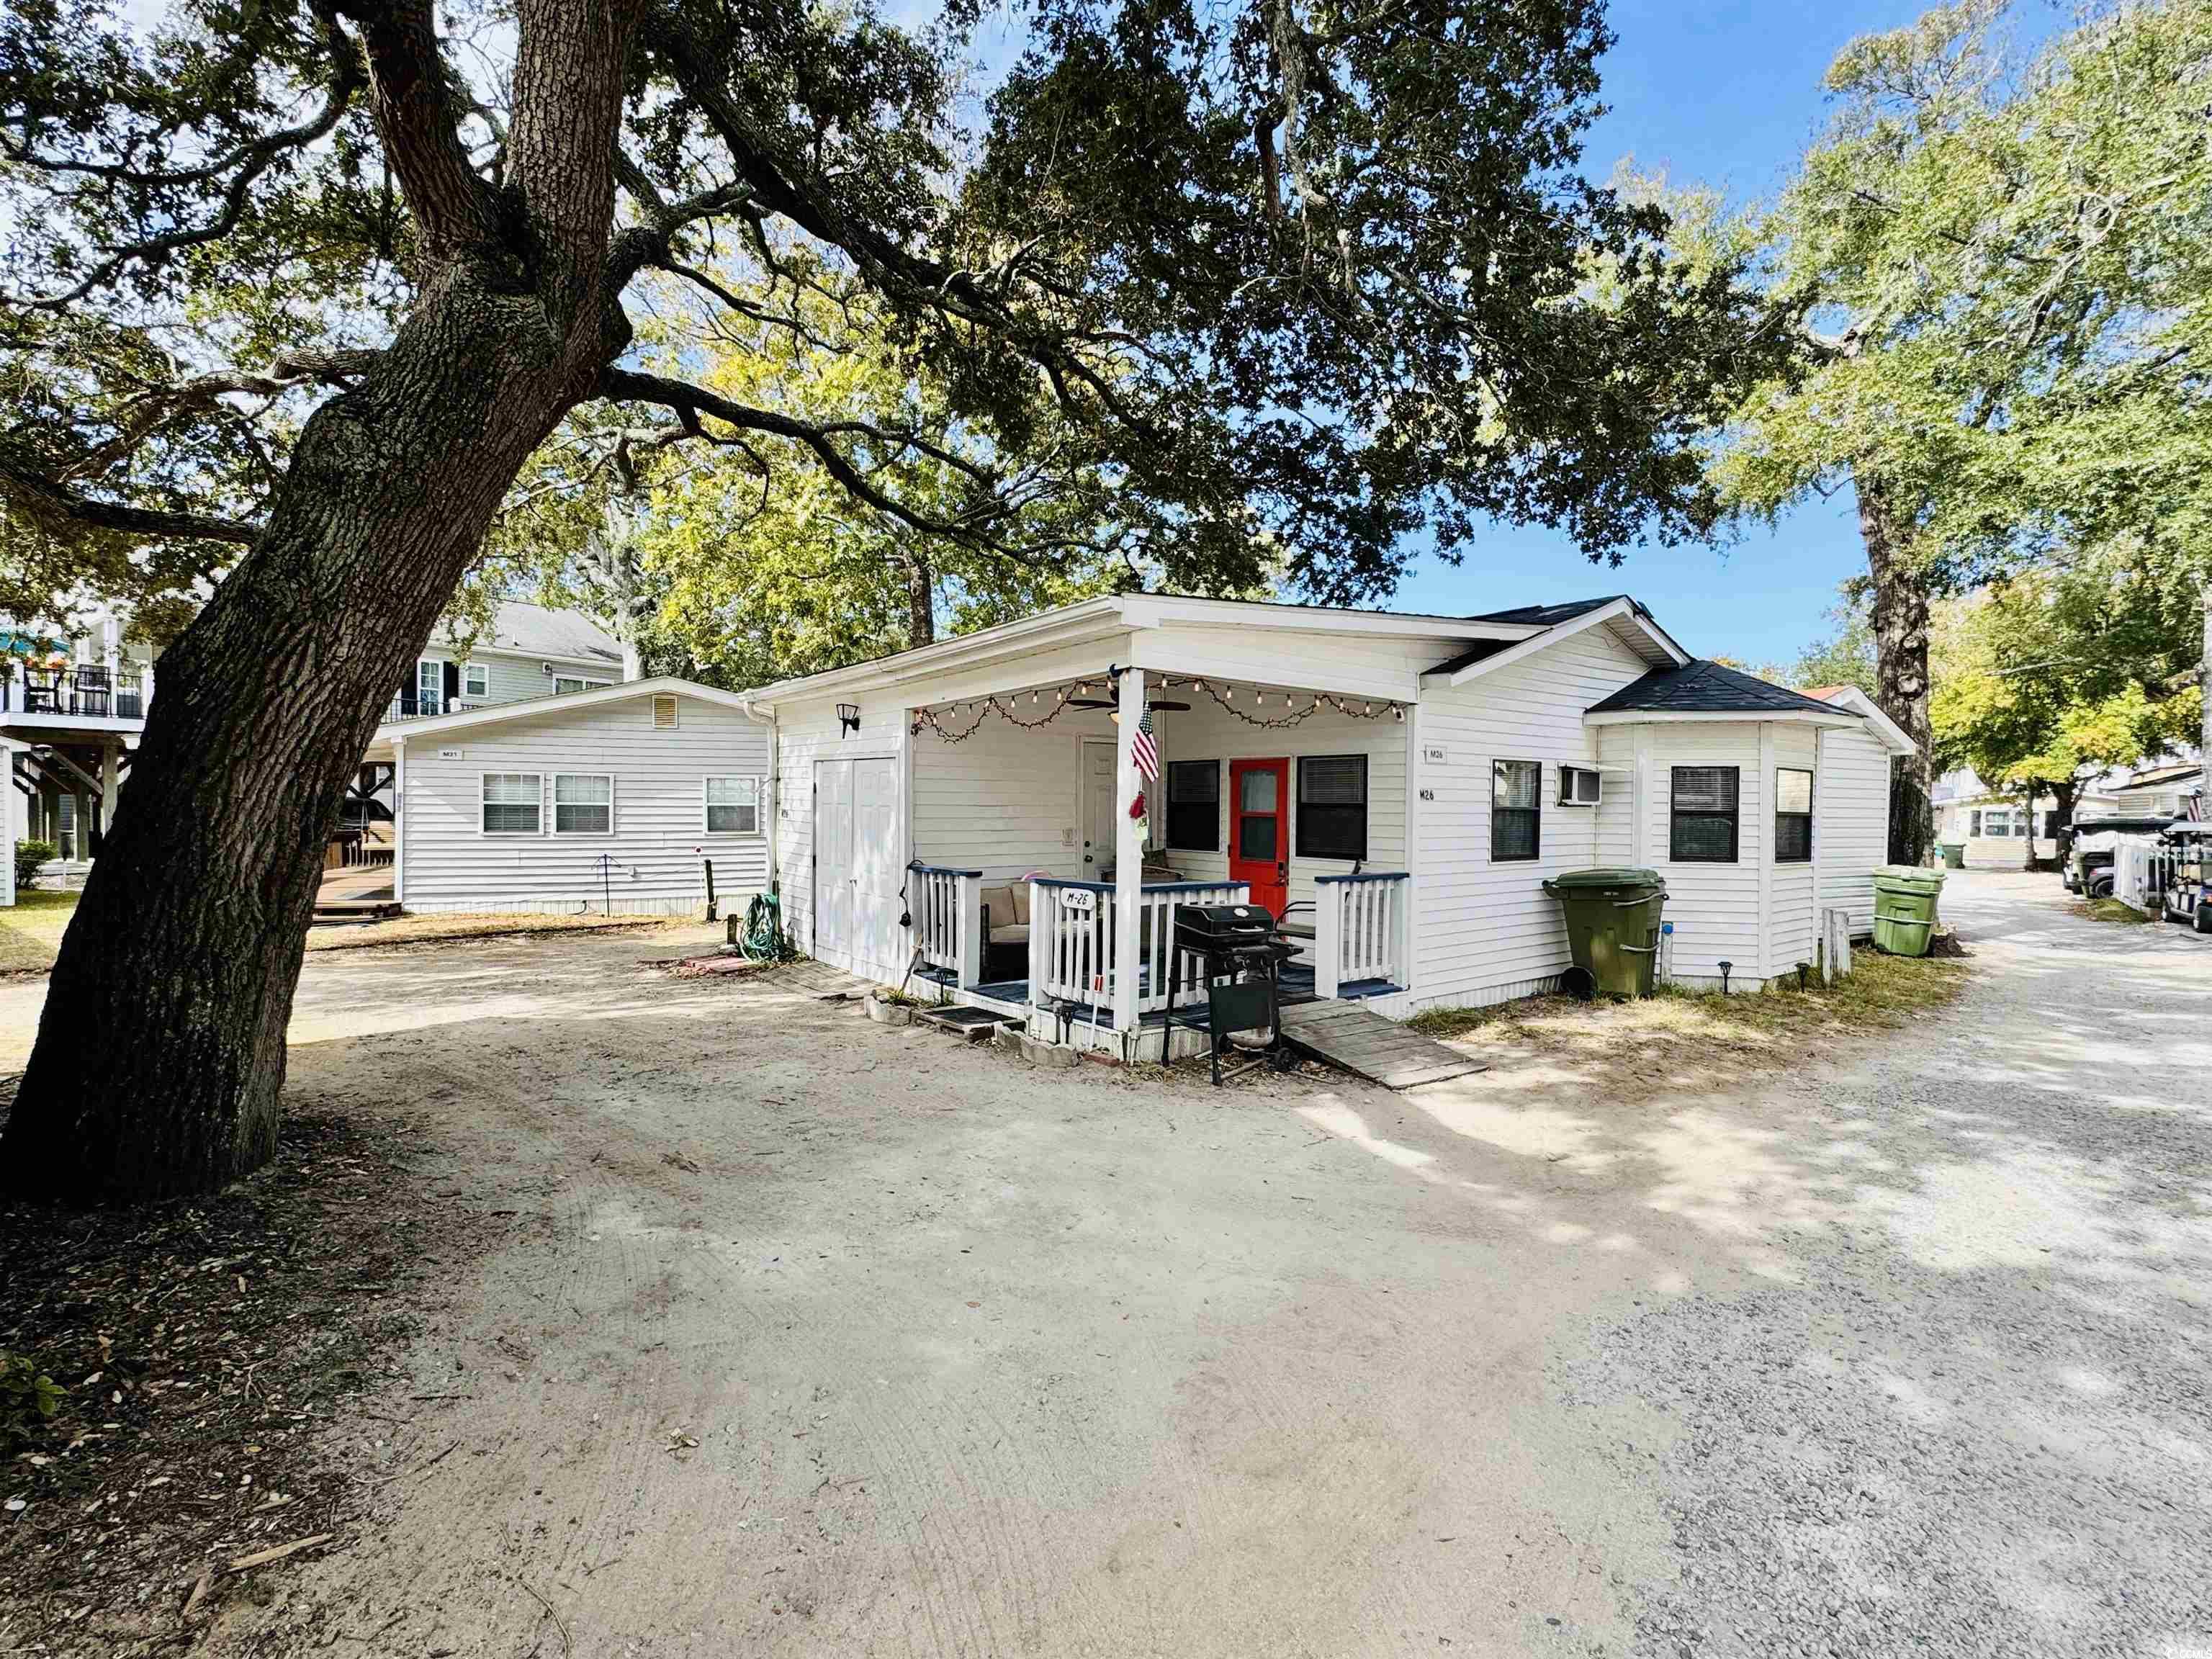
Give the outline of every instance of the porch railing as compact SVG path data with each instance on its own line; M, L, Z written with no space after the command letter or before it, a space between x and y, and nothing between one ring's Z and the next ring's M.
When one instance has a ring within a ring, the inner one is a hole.
M1115 886L1108 883L1039 878L1031 879L1030 930L1030 1000L1038 1006L1061 1000L1104 1006L1115 994ZM1249 885L1228 881L1148 884L1140 889L1137 919L1139 980L1137 1012L1140 1015L1166 1008L1171 973L1179 988L1198 984L1202 968L1199 957L1174 949L1174 913L1178 905L1247 902Z
M1341 988L1376 981L1402 986L1411 880L1406 872L1316 877L1315 994L1324 1000L1339 996Z
M963 989L980 981L982 960L981 872L928 866L917 862L909 864L907 902L914 948L923 962L954 975L954 982Z
M61 672L28 671L23 678L0 679L0 712L108 718L132 720L143 720L146 696L144 686L137 678L118 678L103 667L85 666Z

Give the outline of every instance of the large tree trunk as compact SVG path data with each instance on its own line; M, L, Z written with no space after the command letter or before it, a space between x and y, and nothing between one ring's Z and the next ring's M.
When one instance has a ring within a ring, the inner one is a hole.
M521 200L504 244L456 240L429 271L414 310L371 375L308 421L262 534L202 614L161 659L159 690L114 824L60 948L35 1046L0 1146L0 1170L16 1191L82 1203L210 1190L265 1160L275 1146L289 1015L324 854L347 784L392 694L476 553L501 495L564 411L592 391L617 331L598 293L611 211L611 148L629 19L597 7L526 3L518 61L510 191ZM458 190L435 155L423 164L433 185ZM402 83L380 118L401 118Z
M1856 479L1858 515L1872 585L1872 627L1876 658L1876 702L1917 746L1917 753L1899 759L1893 766L1888 855L1893 863L1917 865L1927 862L1935 832L1931 804L1933 735L1929 702L1929 601L1923 581L1909 560L1904 525L1884 483L1877 475L1862 472Z
M2060 868L2064 868L2073 833L2073 821L2080 781L2071 776L2053 781L2051 787L2054 799L2054 836L2056 860Z

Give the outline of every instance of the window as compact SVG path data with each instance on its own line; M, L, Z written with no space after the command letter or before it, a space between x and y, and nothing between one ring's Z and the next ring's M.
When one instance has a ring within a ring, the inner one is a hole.
M1539 856L1540 839L1541 763L1534 761L1494 760L1492 765L1493 797L1491 817L1491 855L1492 861L1531 861Z
M442 705L442 678L443 664L439 660L424 659L417 661L416 683L416 714L432 716L441 712Z
M489 695L489 669L486 664L473 661L465 664L463 673L463 696L473 699L487 698Z
M555 695L568 695L593 689L601 689L611 682L574 677L556 676L554 682Z
M1676 862L1737 862L1738 856L1739 767L1675 767L1671 769L1670 827L1670 859Z
M678 699L674 695L657 694L651 698L652 726L657 729L668 729L677 727L678 721Z
M1559 769L1559 803L1563 805L1594 806L1601 804L1601 781L1600 775L1595 769L1574 766L1562 766Z
M1978 838L1983 835L1984 814L1982 809L1972 809L1969 816L1969 838Z
M2045 811L2042 816L2042 825L2039 834L2042 839L2055 839L2057 835L2057 816L2056 811Z
M750 776L709 776L704 780L704 830L708 834L756 835L759 833L759 780Z
M514 773L482 775L480 830L486 835L536 835L541 831L542 775Z
M2002 839L2026 838L2030 819L2025 810L2008 806L1985 809L1977 813L1980 827L1975 833L1984 837Z
M1367 857L1367 756L1301 757L1297 763L1298 795L1297 852L1301 856L1359 860Z
M1778 863L1810 861L1812 854L1812 823L1814 775L1810 770L1780 769L1776 774L1775 835L1774 860Z
M1212 852L1219 850L1220 767L1218 760L1196 760L1168 763L1166 787L1165 845L1170 848Z
M611 775L556 775L554 781L554 833L558 834L605 835L612 832L613 781Z

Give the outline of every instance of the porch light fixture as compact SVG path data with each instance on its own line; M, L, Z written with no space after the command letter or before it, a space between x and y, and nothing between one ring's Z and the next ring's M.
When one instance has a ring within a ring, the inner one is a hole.
M860 726L860 709L856 704L841 703L836 708L841 725L841 740L847 732L857 732Z

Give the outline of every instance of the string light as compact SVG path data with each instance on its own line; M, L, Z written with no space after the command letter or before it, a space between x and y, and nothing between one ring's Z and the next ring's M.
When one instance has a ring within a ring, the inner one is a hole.
M1263 713L1255 715L1237 706L1235 685L1218 684L1202 678L1187 679L1165 675L1159 683L1162 691L1186 686L1201 692L1244 725L1266 730L1296 726L1327 709L1349 719L1377 720L1387 715L1398 724L1405 721L1405 706L1393 702L1377 706L1371 699L1355 702L1330 693L1313 694L1311 703L1298 708L1291 692L1280 693L1285 714L1268 717L1267 692L1255 689L1252 704ZM945 710L917 709L909 726L912 735L932 730L947 744L966 741L994 714L1022 729L1034 729L1050 724L1072 708L1071 698L1084 699L1092 695L1090 681L1054 689L1054 703L1042 714L1028 719L1017 713L1018 692L947 706ZM1042 708L1042 689L1032 689L1030 708ZM966 721L963 726L947 727L948 717Z

